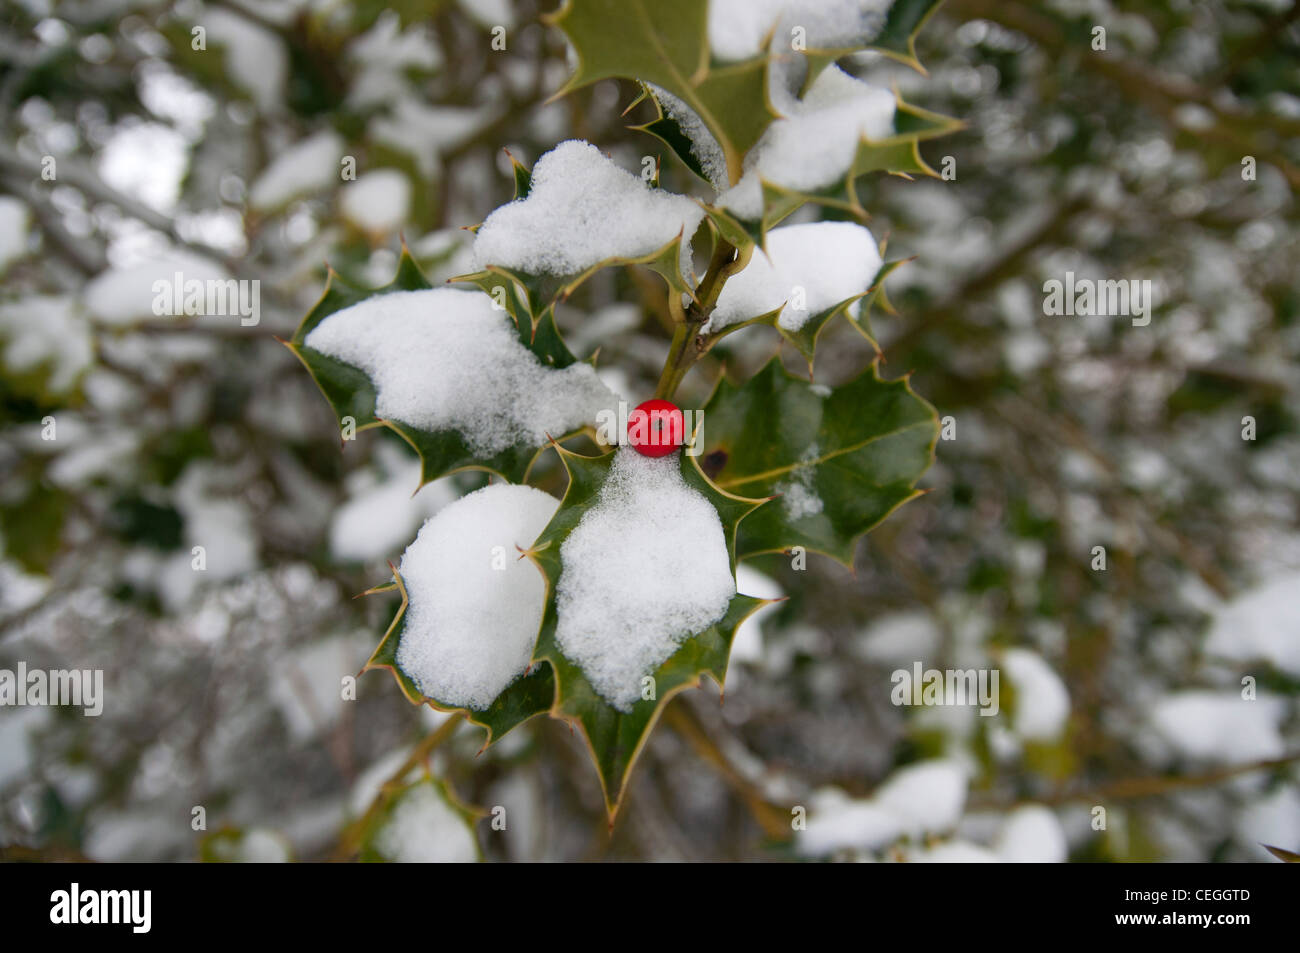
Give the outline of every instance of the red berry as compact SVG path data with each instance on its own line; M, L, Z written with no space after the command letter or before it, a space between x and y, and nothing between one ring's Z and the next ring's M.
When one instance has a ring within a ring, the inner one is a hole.
M637 452L650 457L660 457L671 453L684 443L684 420L682 411L669 401L662 399L650 399L637 406L628 416L628 442Z

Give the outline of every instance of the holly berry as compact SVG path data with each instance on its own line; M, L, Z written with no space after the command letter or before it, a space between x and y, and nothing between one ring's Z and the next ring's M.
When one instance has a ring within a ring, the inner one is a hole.
M628 443L641 454L650 457L662 457L674 451L684 443L684 418L681 410L668 400L660 399L650 399L637 406L628 416Z

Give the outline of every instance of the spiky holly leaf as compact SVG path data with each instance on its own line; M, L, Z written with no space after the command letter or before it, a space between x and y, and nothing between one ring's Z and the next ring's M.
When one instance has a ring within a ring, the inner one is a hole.
M858 187L863 176L878 172L907 176L920 175L938 178L938 174L921 157L919 149L920 142L952 133L965 125L961 121L909 104L896 96L895 134L881 139L860 138L854 157L839 179L825 188L811 191L791 189L761 178L762 214L756 219L746 219L725 205L706 205L706 214L719 232L728 237L742 235L763 247L767 232L805 204L814 204L837 209L864 220L869 217L859 197Z
M787 330L778 323L774 325L783 338L795 347L808 363L809 377L813 376L816 345L821 334L835 317L843 315L851 326L861 334L880 353L870 325L870 311L878 304L888 305L884 295L884 279L908 259L883 263L867 290L844 300L812 316L796 330Z
M915 54L915 38L928 20L936 11L944 0L894 0L886 14L884 28L868 46L912 67L920 72L925 73Z
M421 485L451 472L473 469L486 470L515 483L522 482L543 447L529 442L518 444L491 456L476 455L462 435L454 430L430 431L402 422L378 417L375 412L377 394L374 383L364 371L307 346L306 336L330 315L376 296L393 292L427 290L431 288L408 250L403 247L396 276L388 285L374 289L362 289L350 285L330 269L325 290L286 345L305 366L333 408L342 427L350 417L358 431L383 426L400 435L418 454L422 463ZM548 310L534 322L514 320L521 341L544 365L560 369L577 362L564 344Z
M438 711L463 711L468 721L486 729L485 749L515 727L536 715L551 709L555 694L555 685L551 667L545 662L535 663L528 672L510 684L487 709L477 710L446 704L424 695L397 662L397 652L404 629L408 596L400 573L393 567L394 583L371 591L399 591L401 602L389 627L376 650L361 671L387 669L393 676L407 700L414 704L427 704Z
M559 276L546 274L534 275L520 269L491 264L479 271L453 277L450 282L474 284L493 297L497 303L508 311L522 330L527 322L536 336L539 325L553 320L553 310L556 302L566 299L591 276L605 268L630 265L641 265L661 275L672 289L689 294L692 288L681 271L682 243L692 237L680 234L659 249L640 257L612 257L602 260L574 275ZM532 178L529 170L510 154L515 184L515 201L527 198L531 190Z
M419 814L411 818L412 824L420 824L420 838L441 835L448 838L454 838L461 843L455 849L472 844L472 852L476 860L483 860L473 826L485 813L461 802L446 782L427 774L409 784L397 785L381 790L379 803L365 818L360 831L359 859L363 862L387 862L395 859L385 854L382 834L400 807L410 803L409 799L430 796L437 799L434 817L425 817ZM439 829L439 824L458 825L456 829Z
M737 627L753 612L769 601L740 594L734 595L723 617L703 631L690 636L653 674L654 698L640 698L626 713L610 705L593 686L580 666L566 658L556 640L558 617L555 595L563 570L560 551L564 542L597 500L618 450L596 458L559 450L570 478L566 494L554 517L527 553L547 577L547 606L534 658L554 666L557 688L551 715L580 725L597 768L611 824L625 791L628 775L666 702L680 691L699 685L705 674L721 687L724 683L730 650ZM714 505L724 529L729 559L734 574L736 528L742 519L765 501L748 499L718 490L702 473L694 458L679 453L679 464L686 483Z
M697 0L566 0L562 8L546 19L564 31L577 55L578 67L560 95L605 78L620 77L653 83L681 99L697 113L721 146L732 181L739 179L744 156L775 117L767 92L768 58L763 56L723 66L712 63L708 39L708 5Z
M706 474L724 491L752 496L781 496L753 514L740 527L737 550L742 558L799 546L824 553L850 566L857 539L918 492L913 485L932 463L939 422L933 407L913 393L906 379L883 381L875 363L854 380L835 389L816 385L788 374L776 357L741 387L723 380L705 407L701 464Z
M594 274L606 268L634 265L646 267L662 276L672 290L691 294L691 285L681 271L681 257L682 243L692 237L679 234L658 250L639 257L611 257L597 262L576 275L564 276L530 274L521 270L492 264L480 271L450 278L451 282L474 284L494 297L511 315L522 329L530 324L534 330L552 315L555 303L566 299Z

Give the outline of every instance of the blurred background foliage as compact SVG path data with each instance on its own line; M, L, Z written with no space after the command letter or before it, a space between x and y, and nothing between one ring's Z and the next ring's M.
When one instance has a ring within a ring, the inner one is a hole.
M477 729L441 732L431 766L467 804L506 807L508 829L476 832L487 859L772 859L798 855L895 857L989 842L1020 806L1039 804L1072 860L1265 860L1260 841L1299 850L1300 470L1296 358L1300 348L1300 5L1238 0L949 0L917 42L928 77L866 53L849 59L853 71L968 125L921 151L949 180L871 179L861 195L892 257L917 256L888 283L896 313L873 316L888 377L904 374L953 424L918 498L864 540L854 572L814 555L803 572L778 555L747 563L741 589L790 596L748 631L720 707L713 688L675 699L642 759L617 828L607 833L597 779L568 729L538 718L480 756ZM663 186L712 197L657 141L626 127L648 120L632 86L607 81L548 103L569 72L564 41L530 2L4 0L0 27L0 666L103 668L108 700L98 719L68 708L0 710L0 844L10 858L210 859L354 857L354 833L383 780L401 772L444 716L411 707L381 673L359 679L356 701L340 699L340 683L366 660L395 607L388 596L351 597L382 581L424 517L485 478L459 475L422 489L411 452L385 432L365 432L342 449L329 409L292 355L279 345L322 290L327 263L353 282L377 287L391 279L403 238L433 282L470 270L465 231L513 194L508 153L527 164L563 138L588 138L630 169L661 153ZM659 278L633 269L600 273L557 316L575 354L592 354L633 403L652 393L666 350L668 316ZM934 758L961 765L969 780L951 819L901 845L878 844L855 827L850 812L896 772ZM893 707L890 672L925 667L1003 667L1003 712ZM1158 296L1151 322L1043 315L1042 283L1065 274L1153 281ZM261 322L153 315L152 280L176 272L260 280ZM749 374L778 348L774 331L732 335L685 383L683 405L699 406L721 373ZM818 379L843 381L870 359L865 342L841 326L820 352ZM816 846L790 840L791 806L807 805L820 830ZM1257 701L1240 699L1243 676L1257 680ZM202 545L208 569L192 571L192 547ZM563 490L554 460L542 483ZM196 805L212 835L191 828Z

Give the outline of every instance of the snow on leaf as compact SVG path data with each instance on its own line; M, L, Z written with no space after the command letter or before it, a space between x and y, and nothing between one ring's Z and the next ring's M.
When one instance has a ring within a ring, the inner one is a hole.
M494 211L475 232L474 255L481 271L455 280L472 281L489 292L504 281L507 292L521 286L526 293L521 302L534 322L557 299L566 297L593 273L605 267L633 263L643 264L660 273L674 290L689 292L690 257L689 242L705 213L693 199L653 189L636 176L618 167L595 147L579 140L568 140L541 157L531 171L521 178L521 165L514 163L518 198Z
M705 673L722 686L732 639L741 621L768 601L735 593L733 569L736 525L763 502L726 494L710 484L691 457L679 454L655 461L626 448L595 458L560 451L571 481L560 509L529 552L548 578L549 596L535 658L549 662L556 672L556 695L552 715L581 724L597 766L611 819L618 809L629 771L666 701L677 692L697 684ZM700 515L704 508L712 508L716 524ZM662 507L653 506L655 495L667 499ZM605 621L596 626L596 609Z
M589 365L578 364L562 343L548 313L537 327L518 326L485 295L458 289L430 289L411 257L404 252L395 282L371 292L352 289L332 274L324 294L288 344L313 375L341 421L352 416L358 428L388 425L416 449L422 460L422 483L459 469L485 469L519 483L550 436L562 437L590 425L612 396Z

